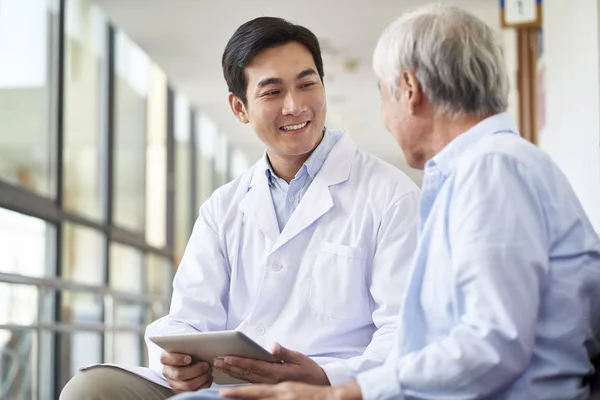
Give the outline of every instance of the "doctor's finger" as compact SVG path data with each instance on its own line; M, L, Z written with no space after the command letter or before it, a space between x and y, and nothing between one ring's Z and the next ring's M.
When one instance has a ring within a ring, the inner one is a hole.
M276 375L280 370L283 364L263 361L249 358L230 356L226 356L222 361L227 365L231 365L254 372L260 375L267 376L271 376Z
M161 364L165 365L176 366L185 366L189 365L192 361L191 356L184 354L176 353L172 353L164 351L161 353L160 360Z
M210 387L212 383L212 375L207 372L201 375L185 381L167 380L167 382L172 389L177 393L191 392Z
M216 368L234 378L241 379L247 381L251 383L276 383L276 381L273 377L260 375L259 373L252 371L233 365L225 365L221 367Z
M167 379L171 379L177 381L186 381L200 376L207 373L210 375L210 367L208 363L204 362L199 362L190 366L179 367L169 366L168 365L163 367L163 374Z

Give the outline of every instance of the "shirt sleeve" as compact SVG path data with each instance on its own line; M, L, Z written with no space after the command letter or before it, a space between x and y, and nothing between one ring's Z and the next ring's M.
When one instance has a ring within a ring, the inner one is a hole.
M418 217L419 190L415 189L404 195L392 205L384 215L378 232L376 250L374 254L369 281L369 287L372 305L372 319L376 329L369 344L361 356L335 362L322 366L332 386L339 385L354 379L358 373L374 368L382 364L393 347L398 318L416 246L418 233L417 227Z
M548 268L549 239L538 180L528 176L528 170L508 155L490 154L479 158L467 168L457 169L449 188L450 203L447 216L447 238L451 256L449 265L428 264L426 268L452 268L454 280L447 285L454 285L455 301L452 312L457 315L455 324L444 337L430 342L419 351L409 352L357 378L365 399L434 399L445 398L462 399L485 398L518 379L528 366L532 355L540 298Z

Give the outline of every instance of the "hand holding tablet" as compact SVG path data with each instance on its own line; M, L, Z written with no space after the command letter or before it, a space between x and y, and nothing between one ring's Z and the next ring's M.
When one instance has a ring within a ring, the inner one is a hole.
M241 332L235 331L220 331L216 332L201 332L189 334L149 337L149 339L167 352L183 359L184 355L189 355L191 359L190 368L194 365L193 375L202 372L201 370L212 371L212 377L215 384L232 384L249 383L245 380L234 378L214 368L213 361L218 358L222 358L226 356L235 356L276 363L281 362L266 350ZM198 376L186 376L183 378L197 378ZM197 390L196 387L189 390Z

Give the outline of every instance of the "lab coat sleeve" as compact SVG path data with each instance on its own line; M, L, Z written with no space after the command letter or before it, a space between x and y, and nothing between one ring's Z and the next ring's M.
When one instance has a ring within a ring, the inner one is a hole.
M230 268L222 249L218 234L218 225L215 216L216 200L215 195L201 207L198 219L195 223L192 234L173 282L173 292L169 314L157 320L149 325L146 330L145 337L148 348L149 368L162 377L162 365L160 361L160 355L163 350L149 340L149 337L207 331L224 330L226 326L228 294L230 277Z
M383 216L377 236L377 245L373 258L369 280L373 322L376 328L370 343L362 355L346 360L337 361L324 365L323 368L332 386L339 385L351 380L360 373L378 366L382 365L394 345L397 323L417 243L419 191L416 187L392 204Z

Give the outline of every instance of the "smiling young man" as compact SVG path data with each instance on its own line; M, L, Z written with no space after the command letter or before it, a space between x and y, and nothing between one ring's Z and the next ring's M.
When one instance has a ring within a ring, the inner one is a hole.
M147 327L146 337L176 333L239 330L276 354L284 363L276 364L233 357L215 361L215 367L231 375L257 384L296 381L321 385L338 385L351 380L359 373L381 365L390 350L416 241L419 189L403 172L358 149L347 133L325 129L326 109L323 66L317 37L307 29L278 18L261 17L241 25L229 41L221 59L232 111L242 124L249 124L266 148L264 156L244 174L216 191L202 208L175 279L170 313ZM60 399L160 400L178 393L195 391L212 386L212 375L206 362L192 363L186 355L166 353L148 340L150 369L101 366L79 372L64 389Z

